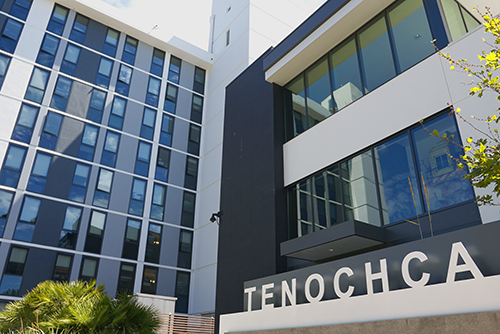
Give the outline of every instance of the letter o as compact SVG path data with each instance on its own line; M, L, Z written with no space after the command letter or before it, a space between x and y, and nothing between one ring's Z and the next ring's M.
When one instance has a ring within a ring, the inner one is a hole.
M324 292L324 281L323 277L319 274L315 273L315 274L310 275L307 279L305 283L305 291L306 299L311 303L318 302L323 298ZM317 296L313 297L312 296L310 290L310 285L313 280L314 280L318 281L319 289Z

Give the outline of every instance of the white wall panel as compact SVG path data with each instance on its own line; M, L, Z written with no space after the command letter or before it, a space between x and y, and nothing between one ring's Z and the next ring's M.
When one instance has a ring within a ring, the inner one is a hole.
M191 276L191 282L190 299L189 303L190 307L189 312L191 314L201 314L214 311L215 299L216 272L216 271L216 264L194 271Z
M33 65L27 63L14 58L11 61L5 80L2 87L2 94L12 97L16 99L22 100L26 91L31 75Z

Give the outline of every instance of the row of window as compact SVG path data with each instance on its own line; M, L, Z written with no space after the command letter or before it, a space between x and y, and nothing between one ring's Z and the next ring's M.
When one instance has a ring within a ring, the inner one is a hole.
M54 9L46 30L61 36L69 13L68 9L55 3ZM87 30L91 20L81 14L77 14L70 34L69 39L80 44L85 44L85 38ZM99 51L111 57L115 58L120 32L108 27L106 36L101 50ZM126 36L121 60L130 65L134 66L139 42L138 40L130 36ZM162 77L165 58L165 52L155 48L153 54L151 63L150 72L158 77ZM167 79L174 83L179 84L182 60L174 56L171 56ZM196 93L204 94L205 72L203 69L196 67L193 88ZM68 44L68 48L66 51L65 61L67 60L72 64L76 64L79 52L81 48L73 44ZM101 58L102 71L108 74L111 73L112 61L106 58ZM125 80L131 76L132 69L122 63L120 71L120 77ZM59 39L51 35L46 34L45 38L52 39L52 54L54 57L56 51L58 42L54 42ZM107 63L102 65L102 59L106 59ZM124 93L128 87L122 87ZM63 72L64 61L61 70ZM70 45L72 50L70 52ZM69 61L66 57L70 58Z
M27 151L27 147L14 145L10 145L8 149L0 175L0 185L17 188ZM27 190L39 193L44 193L48 175L52 160L52 155L42 152L37 152L28 184ZM95 149L97 133L97 129L86 124L81 141L78 157L85 160L92 161ZM152 144L140 141L139 142L134 173L148 178ZM120 138L119 134L108 131L104 148L101 158L101 164L114 167L116 161L117 147ZM168 182L168 175L170 159L170 150L160 146L157 155L154 178L159 181ZM198 159L190 156L186 156L184 187L196 191L198 168ZM94 205L107 208L109 200L109 194L114 172L101 167L100 176L106 174L104 178L109 184L104 188L108 189L108 195L104 196L96 191L94 199ZM40 147L54 149L55 145L54 135L47 132L45 137L40 139ZM79 174L79 180L83 179L83 169L86 175L85 182L87 182L90 166L79 162L75 170L75 176ZM70 195L69 199L82 202L85 196L85 189L76 188ZM49 114L55 122L59 121L56 114ZM145 180L137 179L141 182L146 182ZM97 190L101 190L98 183Z
M435 52L435 48L431 41L439 37L437 43L443 47L448 43L442 18L428 15L430 4L437 6L435 2L440 0L399 0L374 18L285 86L285 106L287 139L290 139L315 125L339 110L398 75ZM456 38L480 24L470 14L453 0L441 0L452 38Z
M13 240L32 242L35 227L39 218L40 207L44 204L40 198L25 196L14 233ZM82 215L82 207L67 205L57 247L75 249ZM90 216L88 229L84 247L85 252L100 254L106 222L107 214L103 212L93 210ZM133 260L137 260L140 239L141 221L130 217L127 222L122 252L122 257ZM163 224L149 223L146 249L145 262L158 264L160 260L162 233ZM189 269L191 266L191 258L193 231L180 230L177 267ZM0 189L0 228L3 233L13 197L12 193ZM153 206L163 206L165 193L163 188L155 188L155 194L153 200ZM183 210L194 214L194 202L184 205ZM194 199L194 194L185 193L184 200L188 202L190 197ZM163 215L163 211L155 211L151 216ZM159 200L162 204L156 204Z
M0 285L0 295L17 296L22 295L21 286L25 267L30 249L14 246L12 246L5 265L4 271ZM187 305L189 293L190 272L177 271L175 294L181 302L176 304L176 312L187 313ZM68 281L70 276L73 259L73 255L66 253L58 253L56 256L51 279L55 281ZM120 269L118 277L117 291L125 291L132 292L134 288L136 265L132 263L122 262L120 265ZM141 291L143 293L156 294L159 270L159 267L149 266L144 266L142 278ZM80 268L79 279L87 281L96 280L99 264L99 258L83 257Z
M3 166L0 172L0 184L9 187L17 188L27 150L24 146L9 145ZM52 159L52 155L37 151L26 189L31 192L44 194ZM76 163L68 199L80 203L84 203L89 182L91 166L83 163ZM108 208L111 194L114 172L100 167L92 202L93 205L103 208ZM133 215L142 216L144 211L144 203L147 183L144 179L133 178L132 188L128 213ZM153 202L151 207L150 218L163 221L167 186L155 183L153 190ZM155 178L166 182L168 175L168 164L170 151L160 147L157 162ZM186 188L195 190L198 164L198 160L187 156L185 180L184 184ZM143 161L138 157L136 164L136 173L149 168L149 162Z
M290 237L298 237L346 221L353 219L377 226L385 225L414 219L418 215L443 209L475 199L474 194L469 182L461 177L468 171L457 168L450 155L456 158L463 154L460 138L454 117L444 114L424 124L427 129L435 129L451 138L449 142L433 136L420 124L373 147L360 154L339 163L335 163L326 170L316 174L294 185L289 188L289 205Z

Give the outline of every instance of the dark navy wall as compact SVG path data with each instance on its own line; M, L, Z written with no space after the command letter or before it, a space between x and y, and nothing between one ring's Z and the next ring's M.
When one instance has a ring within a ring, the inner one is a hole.
M282 146L284 142L281 102L281 87L275 86L265 81L262 56L248 68L226 88L226 94L222 180L221 185L221 207L222 215L219 228L219 242L216 302L216 320L220 314L243 311L243 282L248 280L286 271L286 260L279 256L279 244L286 240L286 204L283 186L283 171Z

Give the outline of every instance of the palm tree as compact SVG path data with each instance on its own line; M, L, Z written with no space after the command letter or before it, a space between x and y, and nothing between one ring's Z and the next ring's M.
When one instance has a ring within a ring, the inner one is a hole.
M115 333L138 333L142 334L153 333L159 326L159 320L157 312L152 306L144 306L133 297L122 293L117 295L116 299L110 298L105 292L103 284L96 286L95 281L90 282L76 281L68 283L62 282L45 281L39 284L21 300L8 304L5 310L0 315L0 332L5 333L20 331L24 334L24 328L28 328L28 333Z

